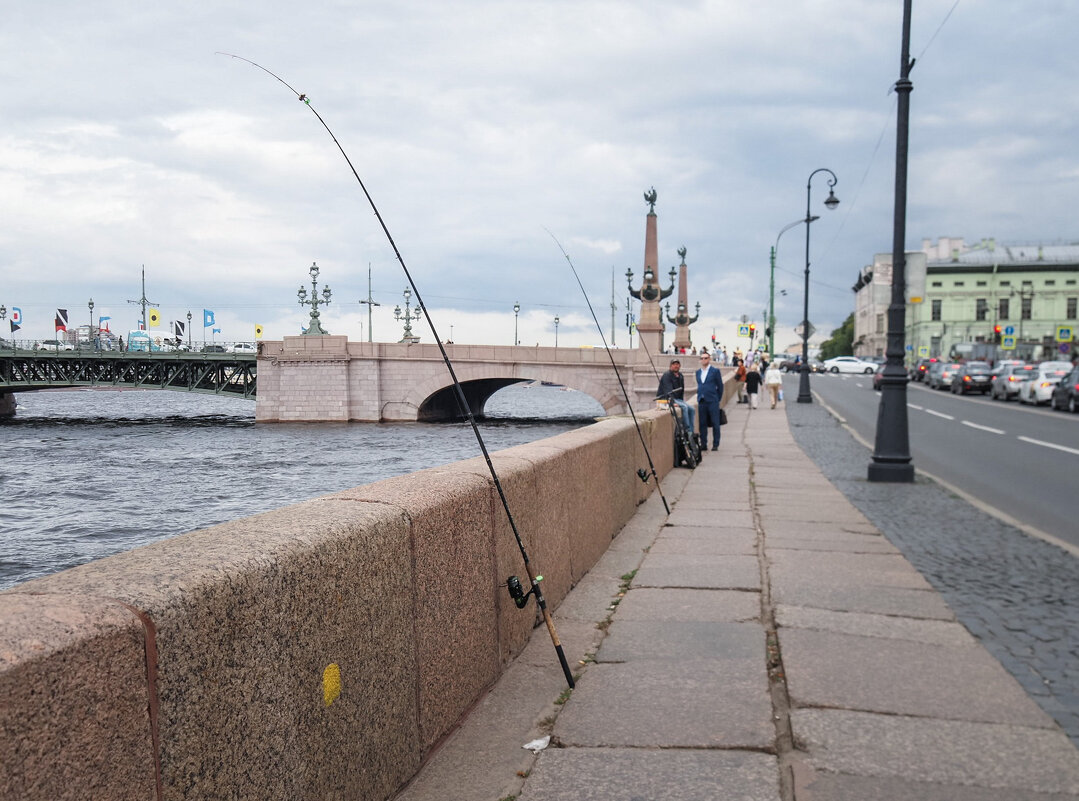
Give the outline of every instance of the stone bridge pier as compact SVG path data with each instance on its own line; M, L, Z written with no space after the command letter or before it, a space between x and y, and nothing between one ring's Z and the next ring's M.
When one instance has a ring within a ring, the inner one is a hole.
M454 385L436 344L349 342L345 336L286 336L283 341L269 341L259 344L256 420L262 422L317 421L430 421L462 418ZM607 352L600 348L563 348L526 346L454 345L446 347L473 415L481 415L487 399L498 390L515 383L537 380L560 384L585 393L597 400L608 415L629 413ZM637 349L611 351L619 374L637 411L653 407L657 378L645 354Z

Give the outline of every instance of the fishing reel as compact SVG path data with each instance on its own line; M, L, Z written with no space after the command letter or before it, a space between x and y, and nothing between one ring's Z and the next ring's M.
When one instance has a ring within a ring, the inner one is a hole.
M528 601L528 596L538 592L538 583L543 580L543 576L537 576L535 582L529 590L525 592L519 579L516 575L511 575L506 582L507 589L517 608L521 609L525 607Z
M638 476L643 483L647 484L649 479L649 475L647 471L643 468L639 468L636 472Z

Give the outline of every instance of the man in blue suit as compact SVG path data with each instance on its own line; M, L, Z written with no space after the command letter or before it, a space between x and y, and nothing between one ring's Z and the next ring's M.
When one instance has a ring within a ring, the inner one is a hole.
M707 448L708 437L707 432L710 425L713 430L713 451L718 450L720 439L720 404L724 391L720 370L711 364L710 355L705 350L700 357L700 367L696 372L699 429L700 443L702 450Z

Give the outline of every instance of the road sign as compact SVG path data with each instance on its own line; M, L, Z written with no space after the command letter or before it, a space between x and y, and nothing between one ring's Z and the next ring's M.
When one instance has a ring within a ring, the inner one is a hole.
M1010 325L1005 327L1003 333L1008 336L1011 336L1015 334L1015 327Z
M1066 343L1061 343L1058 347L1059 352L1062 354L1066 354L1070 353L1071 349L1071 343L1065 342Z
M1056 342L1071 342L1073 337L1073 330L1071 326L1058 326L1056 332Z
M806 335L807 339L812 336L815 332L815 328L811 322L808 325L808 334ZM799 336L803 336L803 327L800 323L799 325L795 327L794 332Z
M750 327L748 324L738 325L738 332L737 336L742 337L750 337Z
M918 354L919 358L929 358L929 346L925 345L918 346Z
M1016 337L1013 335L1002 335L1000 346L1001 350L1014 350L1016 347Z

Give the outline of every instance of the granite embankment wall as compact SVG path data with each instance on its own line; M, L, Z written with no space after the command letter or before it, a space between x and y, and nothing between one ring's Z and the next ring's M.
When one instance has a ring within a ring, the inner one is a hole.
M363 486L174 538L17 586L0 596L0 798L27 801L67 799L383 799L413 775L431 749L522 648L537 620L534 603L518 611L504 588L507 575L525 575L519 553L484 461L478 458ZM492 457L544 592L553 609L597 560L654 485L643 485L635 471L647 463L631 419L618 417L566 434L496 453ZM660 477L672 468L671 420L665 411L638 415Z

